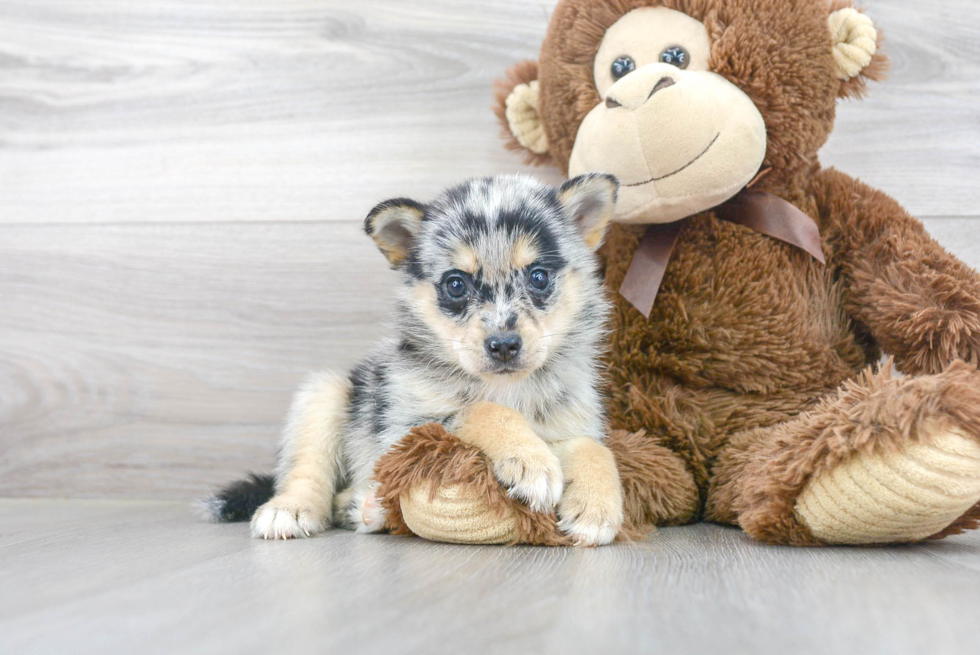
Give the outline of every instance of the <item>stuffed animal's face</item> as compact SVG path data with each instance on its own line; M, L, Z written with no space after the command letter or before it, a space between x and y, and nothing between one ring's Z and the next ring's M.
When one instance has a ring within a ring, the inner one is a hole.
M660 223L674 221L720 204L741 190L764 168L772 168L774 178L792 179L816 166L816 154L832 129L836 99L862 92L865 78L877 77L886 63L877 50L877 34L869 19L841 3L816 0L564 0L556 7L538 65L530 61L514 68L498 96L498 113L513 138L510 146L526 149L534 162L555 164L570 176L598 170L615 174L622 182L616 220L629 223Z

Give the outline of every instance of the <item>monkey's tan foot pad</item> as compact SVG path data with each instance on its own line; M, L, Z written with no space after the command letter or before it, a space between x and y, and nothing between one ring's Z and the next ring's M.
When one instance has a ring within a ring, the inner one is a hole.
M860 544L912 542L921 540L941 532L980 500L980 443L954 431L947 431L936 435L926 443L910 443L895 451L871 454L859 453L838 466L811 479L797 500L795 510L798 517L816 538L829 544Z
M401 508L404 522L412 532L421 537L434 541L469 544L504 544L518 541L517 522L514 512L505 508L499 515L491 510L483 498L467 493L459 485L439 487L434 498L429 498L430 488L428 484L420 483L401 497Z
M414 429L379 459L375 469L375 477L379 483L378 498L386 513L386 527L394 534L415 534L434 541L475 544L501 544L572 545L572 540L558 530L556 514L536 512L509 496L491 472L489 460L476 448L447 433L441 425L431 424ZM434 496L430 493L434 485L436 489Z

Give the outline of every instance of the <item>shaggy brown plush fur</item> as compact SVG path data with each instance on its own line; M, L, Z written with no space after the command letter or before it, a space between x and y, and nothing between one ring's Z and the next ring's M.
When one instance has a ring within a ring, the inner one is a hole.
M954 426L980 440L980 277L937 244L893 199L837 171L821 168L816 154L832 130L837 98L861 96L867 80L881 78L887 63L880 51L859 77L842 83L836 76L827 19L830 11L849 4L817 0L563 0L556 7L539 59L540 111L550 147L550 162L565 171L581 120L599 102L591 65L606 29L633 8L658 5L683 11L705 23L711 42L711 67L748 94L766 120L768 143L764 167L773 168L755 187L791 202L819 224L825 267L801 250L705 212L689 218L679 236L649 320L617 294L645 226L613 225L601 252L606 262L606 281L615 302L607 360L609 439L622 476L627 515L631 525L680 523L701 518L740 525L755 537L774 543L817 544L794 512L795 501L809 479L854 452L866 452L924 438L924 421ZM498 103L515 84L532 80L534 63L521 64L497 90ZM971 509L935 537L978 527L979 506ZM486 464L474 455L465 477L481 475L478 490L489 497L497 483L476 469ZM888 370L872 372L884 350L908 378L893 381ZM415 470L412 479L429 479L426 473ZM447 469L433 460L429 470Z
M499 516L512 511L517 519L516 543L544 545L572 545L572 541L558 530L556 514L543 514L531 511L526 505L510 498L490 473L489 462L484 454L450 434L437 424L428 424L414 430L378 461L375 472L381 483L377 495L387 514L386 525L391 533L406 535L412 534L401 513L401 497L418 484L430 484L431 499L439 486L460 485L471 494L482 498L488 508ZM657 524L670 524L689 520L696 510L696 489L680 458L640 435L621 432L612 434L607 442L616 457L625 492L626 521L618 539L640 538L643 530ZM651 493L650 485L642 483L651 476L664 480L665 494Z
M699 511L699 495L693 477L680 456L651 438L643 431L632 433L618 429L608 436L606 444L615 457L623 490L625 521L628 530L633 533L642 532L650 526L683 524L692 521Z
M816 161L815 154L828 137L833 126L836 98L862 95L866 80L882 78L888 62L879 51L861 76L842 84L836 77L827 24L829 5L823 0L565 0L556 7L540 55L541 110L554 164L565 173L578 128L585 116L600 100L593 81L592 60L607 29L626 13L638 7L661 6L687 13L705 24L711 41L711 68L737 85L751 98L762 113L768 129L767 164L774 167L775 179L799 175ZM838 1L834 8L849 6L847 2ZM803 106L807 112L807 120L800 120Z
M474 447L447 433L440 424L428 424L415 429L378 461L375 471L376 477L381 482L377 495L386 512L386 525L391 533L408 535L413 533L405 523L400 510L401 497L419 483L431 484L431 499L440 485L460 485L470 493L482 498L488 507L500 517L508 510L512 511L517 519L516 542L544 545L571 545L571 540L558 531L556 515L533 512L525 505L511 499L493 476L486 456Z
M869 369L857 378L846 382L837 392L823 399L816 407L788 422L735 435L716 464L708 499L707 516L712 519L732 523L736 522L753 537L765 541L803 545L819 545L793 513L795 500L811 476L820 474L844 462L856 452L871 454L885 450L897 450L906 442L927 441L939 429L957 428L968 432L980 425L980 372L962 362L956 362L940 374L912 378L893 378L890 364L876 372Z
M507 126L506 111L506 99L516 86L529 83L538 79L538 65L536 61L528 60L517 64L507 71L506 79L494 81L494 103L492 108L501 126L501 138L503 139L505 148L522 154L526 163L538 165L547 165L551 160L549 154L538 154L526 149L519 142Z

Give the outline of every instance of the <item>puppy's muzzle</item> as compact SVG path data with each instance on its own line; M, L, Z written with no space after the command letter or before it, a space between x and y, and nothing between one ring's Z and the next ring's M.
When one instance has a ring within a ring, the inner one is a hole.
M500 362L506 362L516 357L520 352L522 345L522 338L516 333L511 332L502 334L489 336L485 341L485 348L489 356L493 359Z

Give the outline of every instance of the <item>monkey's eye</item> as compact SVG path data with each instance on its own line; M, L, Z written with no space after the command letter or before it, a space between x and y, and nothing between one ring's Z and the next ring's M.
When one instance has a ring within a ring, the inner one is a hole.
M466 281L462 275L456 274L448 276L443 284L446 294L451 298L455 300L461 300L467 295L468 289Z
M618 80L634 70L636 67L635 61L629 56L619 56L612 64L611 69L611 73L614 79Z
M689 63L689 54L685 49L679 46L673 46L666 49L661 53L660 60L661 62L675 66L681 69L685 69Z
M546 291L548 289L550 282L550 278L548 273L545 269L537 268L530 272L528 280L528 285L534 290L540 292Z

